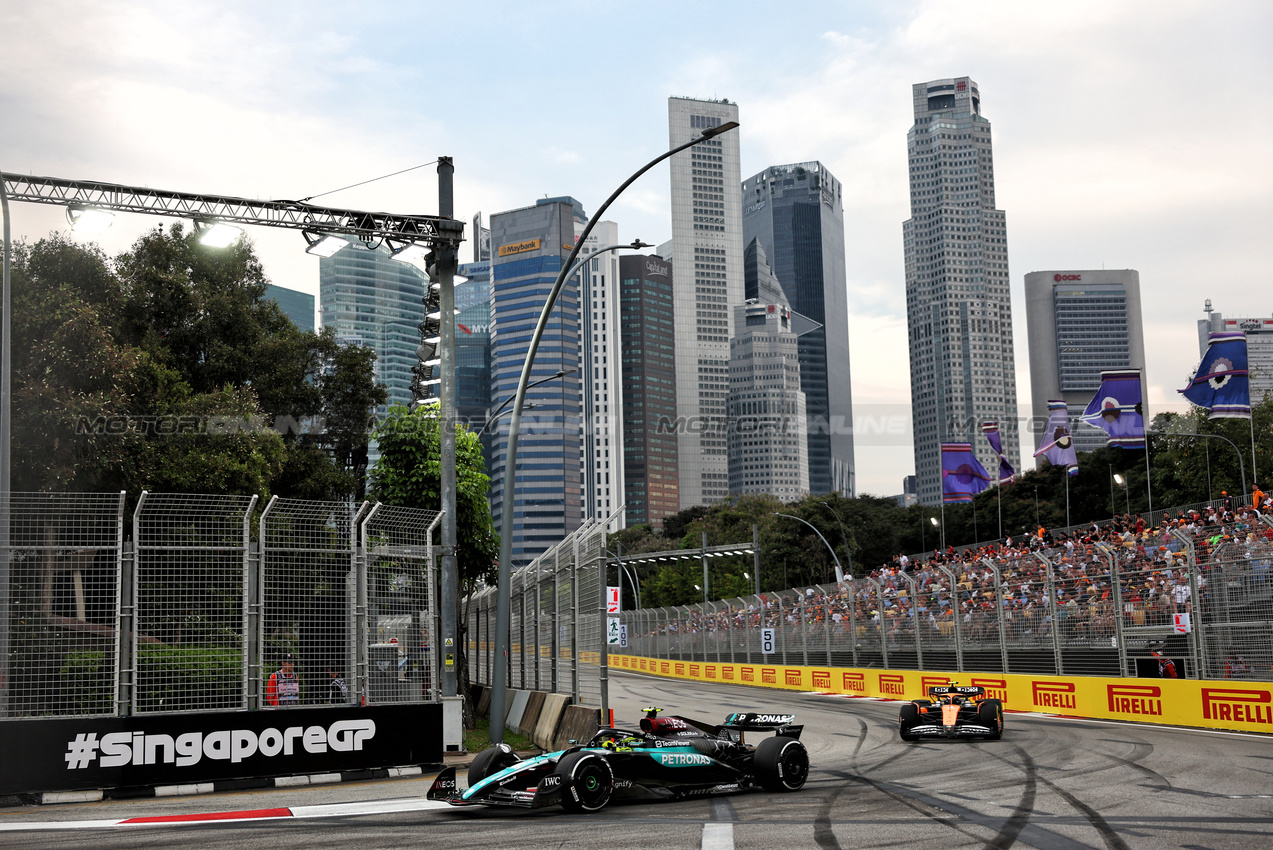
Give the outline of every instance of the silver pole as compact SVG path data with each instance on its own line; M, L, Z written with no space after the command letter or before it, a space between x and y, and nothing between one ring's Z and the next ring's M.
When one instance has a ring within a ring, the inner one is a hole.
M593 228L616 198L633 182L656 164L683 150L738 126L737 122L730 122L705 130L698 138L660 154L624 181L598 209L577 239L546 300L530 342L520 378L510 420L501 499L500 555L498 567L495 668L493 678L491 705L491 716L499 716L506 708L506 686L503 675L507 667L510 623L509 580L511 562L518 438L526 391L539 345L551 314L566 280L580 251L584 246ZM502 743L504 729L494 722L491 726L491 743Z
M755 587L757 598L761 593L760 570L760 550L758 530L758 525L753 524L752 528L753 532L753 563L755 579Z
M4 361L0 373L0 717L8 716L9 663L10 647L9 624L10 530L11 486L11 414L12 392L11 329L11 288L10 273L11 251L11 230L8 198L3 179L0 175L0 209L3 219L2 294L0 296L0 360Z

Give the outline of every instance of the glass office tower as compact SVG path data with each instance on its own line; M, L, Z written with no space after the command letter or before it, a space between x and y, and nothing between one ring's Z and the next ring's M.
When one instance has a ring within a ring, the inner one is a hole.
M420 342L419 324L424 320L423 296L428 279L413 266L392 260L386 248L369 249L358 243L351 243L330 257L320 258L320 299L323 327L334 327L338 339L348 341L357 340L376 352L375 379L388 390L390 404L408 404L412 401L410 388Z
M502 510L513 509L513 566L524 565L581 525L583 498L581 467L583 401L579 275L567 279L539 347L531 377L533 382L568 370L567 374L528 389L519 438L515 504L508 506L505 493L509 417L500 417L487 429L492 436L490 505L497 529L502 522ZM491 216L491 400L497 404L515 393L532 335L548 293L575 242L576 222L586 220L579 202L569 199L547 199L528 207Z
M743 244L758 240L792 310L822 326L799 335L800 386L806 397L808 429L807 444L809 491L816 494L837 492L851 498L855 492L846 271L841 183L818 161L772 167L742 182ZM763 295L748 288L745 297L766 300Z
M1018 469L1020 458L1005 213L996 209L990 123L982 116L979 87L968 77L937 80L913 85L914 124L908 133L911 217L903 223L915 463L921 504L938 505L942 499L941 442L970 442L984 468L998 469L998 459L981 432L982 421L1000 422L1005 457Z

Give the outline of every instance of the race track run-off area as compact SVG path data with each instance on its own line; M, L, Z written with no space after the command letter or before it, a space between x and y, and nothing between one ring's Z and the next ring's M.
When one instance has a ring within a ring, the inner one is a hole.
M653 704L671 713L720 722L729 711L795 712L811 759L810 779L802 791L788 794L753 793L659 804L617 804L593 815L569 815L559 810L523 811L454 808L423 800L432 777L206 796L0 810L0 846L117 848L190 846L235 848L352 846L374 847L765 848L985 847L1090 848L1265 848L1273 841L1273 736L1009 713L1002 741L901 741L896 733L898 702L668 680L612 670L609 693L619 724L635 724L641 708Z

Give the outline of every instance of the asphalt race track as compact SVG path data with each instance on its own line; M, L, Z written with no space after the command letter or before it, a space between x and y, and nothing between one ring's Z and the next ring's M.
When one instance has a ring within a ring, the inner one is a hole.
M672 713L718 720L731 710L794 711L811 757L811 779L802 792L784 795L757 793L672 803L615 805L596 815L453 808L421 801L432 777L244 793L0 810L0 846L76 848L308 848L312 847L585 848L724 848L1030 847L1058 850L1073 848L1262 848L1273 846L1273 737L1009 714L1002 741L901 743L896 732L897 703L657 679L624 672L611 674L611 700L620 722L635 724L641 708L652 703ZM122 826L102 825L127 818L291 808L291 816L256 820Z

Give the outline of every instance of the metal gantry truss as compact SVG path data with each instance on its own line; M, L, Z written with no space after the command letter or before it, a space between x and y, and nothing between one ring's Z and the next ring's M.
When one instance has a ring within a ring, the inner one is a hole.
M1 173L0 177L11 200L124 212L263 226L353 237L367 243L383 240L400 245L415 243L458 245L463 239L463 222L448 217L348 210L288 200L259 200L127 186L101 182Z
M464 223L449 217L349 210L289 200L259 200L127 186L101 182L0 173L6 193L11 200L62 206L183 218L201 222L221 222L297 230L314 236L335 235L358 240L370 246L382 242L394 249L416 244L456 251L463 240ZM413 401L440 394L435 391L440 371L427 364L438 356L440 331L438 286L427 282L423 296L427 317L419 326L422 339L412 382Z

